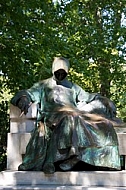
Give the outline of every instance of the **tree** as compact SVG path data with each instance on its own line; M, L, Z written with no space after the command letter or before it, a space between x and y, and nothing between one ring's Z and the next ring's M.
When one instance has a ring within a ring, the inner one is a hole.
M51 64L54 56L60 55L69 58L72 66L70 73L69 78L81 85L85 89L89 91L98 92L105 96L113 98L119 106L118 100L124 90L123 81L124 83L126 72L124 68L125 62L124 53L125 49L123 48L125 44L125 32L124 34L125 26L121 26L121 18L123 13L125 13L124 4L124 0L119 1L115 0L103 1L76 1L67 1L65 0L54 2L50 0L37 1L29 0L30 1L22 0L6 1L2 0L1 3L2 12L1 17L2 22L1 29L2 27L1 34L1 72L6 79L5 84L12 92L29 87L36 81L46 78L51 75Z

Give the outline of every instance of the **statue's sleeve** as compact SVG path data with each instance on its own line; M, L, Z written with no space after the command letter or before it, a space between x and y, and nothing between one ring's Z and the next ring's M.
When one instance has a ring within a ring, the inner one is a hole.
M35 83L32 87L26 90L22 90L16 93L12 99L11 99L10 103L11 103L16 106L17 106L18 103L21 98L25 96L25 98L26 96L29 102L34 102L39 103L41 98L42 84L38 83Z
M97 93L91 93L87 92L84 90L79 86L75 84L74 87L74 88L76 92L76 100L77 108L80 110L85 110L86 106L87 107L89 108L89 104L95 100L97 96L98 97L101 95Z
M76 100L77 104L79 104L83 103L84 104L85 103L86 104L94 100L95 98L98 94L96 93L91 93L87 92L84 90L79 86L75 84L74 87L76 94Z
M85 111L87 112L100 114L106 116L110 118L112 118L116 116L116 107L114 103L112 101L98 93L90 93L86 92L81 88L78 86L76 86L77 96L77 106L79 110Z
M41 101L41 99L43 91L43 83L38 83L40 82L36 83L32 86L32 87L27 90L27 92L29 95L32 101L33 102L40 103Z

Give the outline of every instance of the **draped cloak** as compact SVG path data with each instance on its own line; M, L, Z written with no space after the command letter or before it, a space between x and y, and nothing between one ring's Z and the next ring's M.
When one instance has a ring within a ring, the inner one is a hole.
M21 170L43 170L44 163L56 163L60 161L68 160L75 156L81 161L89 164L94 166L98 166L116 169L120 169L120 159L118 147L118 142L116 133L112 124L109 119L111 116L106 107L96 97L101 97L98 94L85 92L81 87L65 79L59 82L56 81L54 75L50 78L34 84L31 88L18 93L11 101L12 104L16 105L16 101L24 94L30 97L31 101L37 103L38 107L37 119L34 131L32 131L30 140L26 148L26 153L20 166ZM67 67L67 65L62 64L58 67L65 70ZM53 74L57 69L57 67L54 65L52 70ZM115 107L113 107L113 112L115 111Z

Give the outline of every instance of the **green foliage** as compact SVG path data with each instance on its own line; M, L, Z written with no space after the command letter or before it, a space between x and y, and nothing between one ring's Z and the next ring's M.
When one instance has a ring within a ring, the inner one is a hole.
M4 170L5 168L6 170L6 157L7 157L6 153L7 145L7 132L9 132L9 121L8 106L8 102L6 101L2 101L0 104L0 171Z
M61 55L69 58L74 71L83 75L83 80L77 79L73 80L80 82L85 81L83 86L87 89L94 91L98 91L102 94L111 97L110 84L114 77L117 81L117 77L120 71L120 64L124 63L123 54L124 56L124 48L123 48L125 36L124 29L125 27L120 25L121 20L121 16L124 11L123 0L119 3L116 1L103 1L102 3L98 0L94 2L93 0L89 1L58 1L55 3L52 1L41 0L34 1L30 0L28 1L22 0L6 1L2 0L1 3L2 12L1 17L1 46L2 52L1 61L2 59L1 69L7 79L6 85L12 90L12 92L29 87L36 81L46 78L51 75L50 68L54 56ZM89 59L92 59L94 62L90 64ZM122 54L118 55L121 50ZM73 75L72 79L74 79Z

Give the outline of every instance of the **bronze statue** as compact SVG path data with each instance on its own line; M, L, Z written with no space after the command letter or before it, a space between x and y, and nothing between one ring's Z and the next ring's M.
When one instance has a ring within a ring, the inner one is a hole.
M26 153L24 157L23 162L18 169L21 170L34 170L43 171L46 173L55 173L55 163L59 163L59 168L64 171L69 171L80 161L87 163L93 166L97 166L120 170L120 158L118 148L117 136L114 129L113 124L115 122L116 114L116 108L113 102L97 93L90 93L86 92L79 86L67 80L67 76L69 69L69 61L63 57L59 57L54 59L52 66L52 72L53 76L50 78L39 82L35 84L29 89L20 91L12 98L11 103L20 108L22 113L26 114L30 105L35 102L38 104L38 111L36 125L26 149Z

